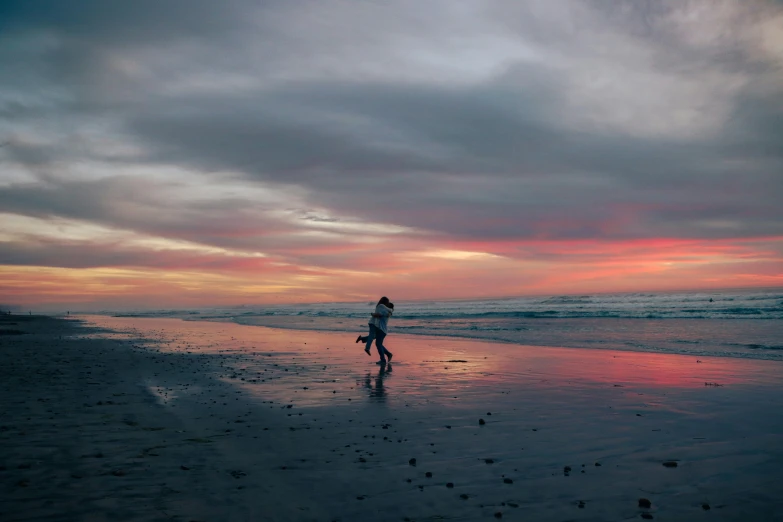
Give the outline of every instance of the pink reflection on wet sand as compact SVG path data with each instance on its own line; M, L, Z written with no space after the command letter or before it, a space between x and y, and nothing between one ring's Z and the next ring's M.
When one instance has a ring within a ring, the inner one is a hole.
M448 338L396 335L388 335L386 345L394 354L393 362L384 369L375 364L378 356L373 346L371 358L364 354L362 343L355 343L356 334L286 330L226 323L167 319L87 317L103 326L123 332L126 337L137 335L148 338L162 352L208 354L222 357L231 368L220 374L220 378L229 380L259 396L275 398L295 393L300 402L331 404L338 393L350 400L372 399L401 400L411 403L439 400L446 404L461 396L523 389L620 388L658 390L711 386L774 385L781 382L781 365L763 361L725 358L700 358L666 354L514 345Z

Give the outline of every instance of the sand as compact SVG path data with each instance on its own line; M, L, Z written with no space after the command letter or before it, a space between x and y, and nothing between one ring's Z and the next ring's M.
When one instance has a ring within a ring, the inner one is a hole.
M783 365L775 362L576 349L531 347L392 334L386 340L395 357L389 368L378 367L349 334L289 331L231 324L157 319L86 317L87 326L68 320L29 316L1 316L0 321L0 387L3 407L0 429L0 520L322 521L549 520L783 520Z

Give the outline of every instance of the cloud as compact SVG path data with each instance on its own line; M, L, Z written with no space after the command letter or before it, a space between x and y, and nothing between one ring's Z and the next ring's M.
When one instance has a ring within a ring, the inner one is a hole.
M93 239L77 244L57 235L8 237L2 247L3 264L45 264L70 267L141 266L171 269L188 263L177 253L154 258L155 249L130 243L126 234L237 252L234 262L203 256L193 262L220 270L251 269L242 255L256 252L292 266L351 271L379 265L389 270L433 252L473 252L517 260L546 258L530 246L539 241L601 245L617 241L769 241L783 231L783 107L783 6L772 1L602 2L364 2L344 0L276 2L177 0L124 3L29 1L1 3L0 7L0 213L37 219L40 231L69 220L113 230L124 240L113 244Z

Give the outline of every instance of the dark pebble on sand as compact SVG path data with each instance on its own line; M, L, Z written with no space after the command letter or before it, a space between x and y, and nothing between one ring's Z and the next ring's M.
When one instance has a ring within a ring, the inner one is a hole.
M651 506L651 501L648 499L644 498L640 498L638 501L638 506L642 508L648 508L648 510Z
M663 464L664 467L673 468L678 466L677 462L673 461L667 461L663 462Z
M449 481L446 485L447 488L453 488L454 486L454 484L450 482Z
M578 508L582 509L586 506L585 505L584 501L579 501L577 505Z
M500 519L498 518L502 518L502 512L496 512L494 515L494 517Z
M469 495L464 493L462 494L460 494L460 498L464 500L467 500L469 497Z
M504 478L503 481L506 484L512 484L513 482L513 480L509 478Z
M564 473L569 473L571 471L571 467L569 466L565 466L563 469Z
M701 507L702 507L703 510L710 510L710 505L706 503L703 503Z
M124 470L119 469L117 470L112 471L112 475L117 476L123 476L126 474Z
M425 475L426 478L430 478L432 477L432 473L430 472L426 472Z
M648 513L642 513L641 516L641 518L646 519L653 519L653 518L652 514Z
M485 420L480 418L478 422L479 422L479 425L485 425Z
M414 466L416 466L416 458L411 458L409 461L409 465Z
M182 465L180 467L181 470L190 470L190 468L186 466Z
M598 462L596 462L595 465L596 467L600 467L602 465Z
M494 462L494 460L490 458L486 458L488 459L484 459L485 463L488 464L493 464Z

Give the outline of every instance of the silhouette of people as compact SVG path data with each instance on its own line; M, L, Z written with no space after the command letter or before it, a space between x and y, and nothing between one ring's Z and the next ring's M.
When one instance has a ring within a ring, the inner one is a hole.
M365 343L365 352L370 356L370 349L374 339L380 358L378 364L385 366L387 359L390 363L393 355L382 343L387 334L387 326L389 317L393 314L394 306L385 295L379 301L368 323L369 327L369 334L366 336L357 336L356 343L361 342Z

